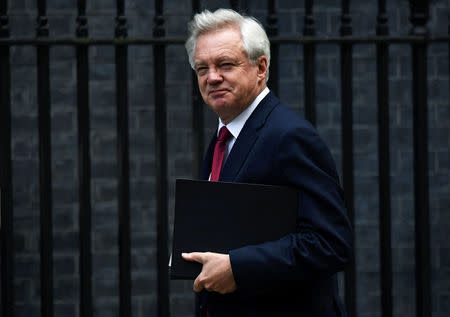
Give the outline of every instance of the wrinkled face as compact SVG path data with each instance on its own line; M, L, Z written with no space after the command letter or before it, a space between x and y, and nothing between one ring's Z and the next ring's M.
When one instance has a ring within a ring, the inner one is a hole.
M198 37L194 53L194 57L195 69L201 94L204 100L221 118L222 122L226 124L232 120L248 107L265 86L265 78L267 66L267 57L261 56L254 65L251 64L243 48L239 29L234 27L227 27L225 28L203 34Z

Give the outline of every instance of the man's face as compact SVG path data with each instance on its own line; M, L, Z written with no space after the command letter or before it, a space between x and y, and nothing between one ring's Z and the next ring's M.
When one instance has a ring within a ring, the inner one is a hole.
M241 35L239 29L232 27L228 27L219 30L210 32L203 34L198 37L194 53L194 62L200 91L204 100L219 116L223 123L227 124L242 112L252 102L265 86L265 77L267 66L267 60L265 56L260 57L255 65L251 65L241 43Z

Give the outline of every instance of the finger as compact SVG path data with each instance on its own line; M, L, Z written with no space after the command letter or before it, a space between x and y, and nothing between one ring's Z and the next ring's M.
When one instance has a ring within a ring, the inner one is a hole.
M196 292L201 292L204 288L203 284L200 280L200 274L195 280L193 286L193 290Z
M189 253L182 253L183 260L184 259L188 261L193 261L198 262L203 264L204 262L204 253L202 252L193 252Z

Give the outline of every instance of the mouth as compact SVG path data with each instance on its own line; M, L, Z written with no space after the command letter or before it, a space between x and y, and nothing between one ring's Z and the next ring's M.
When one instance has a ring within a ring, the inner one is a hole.
M216 90L211 90L208 94L212 96L213 97L220 97L227 93L229 91L226 89L214 89Z

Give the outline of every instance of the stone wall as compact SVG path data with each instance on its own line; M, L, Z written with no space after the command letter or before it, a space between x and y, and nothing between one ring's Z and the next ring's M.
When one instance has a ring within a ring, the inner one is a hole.
M13 46L11 50L12 153L13 157L15 272L15 300L18 317L40 316L39 250L39 176L37 119L36 48L29 46ZM93 288L95 316L118 316L117 178L114 47L93 45L89 50L91 127ZM76 100L76 61L74 47L56 46L51 48L51 90L55 316L79 316L77 119ZM134 317L156 316L156 261L154 91L152 46L131 46L129 50L130 160L132 256L132 304ZM381 317L379 249L376 72L375 45L354 45L353 55L355 178L355 217L358 317ZM415 316L413 156L411 48L405 44L392 44L390 48L390 103L392 222L394 316ZM447 44L431 44L428 50L428 80L429 164L433 317L445 317L450 313L450 216L449 153L450 137L449 88L449 49ZM191 73L183 46L170 44L166 49L167 67L166 83L169 166L170 220L173 212L174 179L191 176L193 171L191 95ZM341 163L340 82L339 48L335 43L317 46L317 128L331 149L340 171ZM303 59L301 45L283 45L280 49L280 99L303 114ZM47 0L50 36L74 37L77 11L75 0ZM153 30L154 0L128 0L125 4L129 37L151 37ZM89 35L93 37L113 37L114 31L115 1L97 0L88 2L87 10ZM36 0L9 0L11 37L35 37ZM303 2L280 0L276 2L280 34L302 36L304 14ZM314 12L318 37L339 35L340 1L316 1ZM164 12L167 35L186 35L186 23L190 19L191 1L165 0ZM375 1L353 1L351 8L353 33L358 35L375 34L377 5ZM171 282L171 315L178 317L193 316L192 282ZM410 30L408 1L388 1L390 34L406 35ZM446 34L448 26L449 4L446 0L431 1L429 28L432 34ZM267 13L265 1L248 0L249 12L265 24ZM215 115L205 107L205 143L217 125ZM224 1L202 1L202 8L217 9Z

